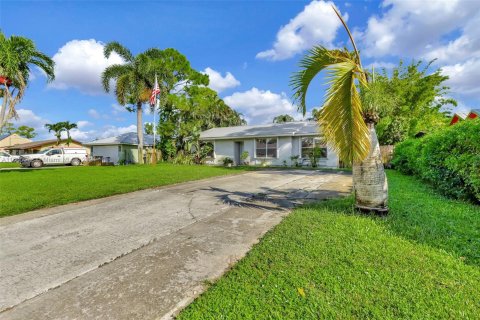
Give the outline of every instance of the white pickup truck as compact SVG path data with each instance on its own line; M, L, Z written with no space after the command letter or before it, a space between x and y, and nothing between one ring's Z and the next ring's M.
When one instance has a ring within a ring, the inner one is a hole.
M87 153L85 149L81 148L55 148L51 149L47 149L35 154L27 154L20 156L20 162L23 167L30 167L37 168L41 167L45 165L67 165L78 166L83 162L87 160Z

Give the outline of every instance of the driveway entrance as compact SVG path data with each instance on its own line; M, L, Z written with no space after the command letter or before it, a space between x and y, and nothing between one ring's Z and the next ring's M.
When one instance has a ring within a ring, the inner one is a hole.
M352 186L349 174L300 170L268 170L181 184L46 209L0 219L0 310L0 319L155 319L170 314L190 301L203 290L205 280L218 277L249 250L265 232L281 221L292 206L305 202L347 194Z

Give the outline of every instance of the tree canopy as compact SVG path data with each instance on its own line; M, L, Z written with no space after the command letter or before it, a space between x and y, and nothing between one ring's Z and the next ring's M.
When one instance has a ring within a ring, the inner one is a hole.
M281 123L292 122L296 120L291 116L287 114L282 114L284 115L279 115L275 117L274 116L273 123Z
M383 69L380 73L370 74L370 78L375 80L369 84L369 89L361 92L365 112L376 115L378 137L381 144L395 144L422 131L430 132L446 126L449 120L448 113L448 106L456 106L457 102L447 96L448 88L444 83L449 77L441 74L441 70L430 71L431 63L425 64L421 61L416 62L406 65L401 61L390 73Z

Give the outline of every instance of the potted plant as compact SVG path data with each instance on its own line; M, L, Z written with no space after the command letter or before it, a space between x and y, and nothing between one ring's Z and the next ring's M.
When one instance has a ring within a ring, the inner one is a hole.
M242 164L247 165L249 165L249 161L245 161L249 158L249 154L248 151L243 151L240 156L241 160L242 160Z
M233 159L229 158L230 157L225 157L223 160L224 167L225 166L230 167L232 166L234 162Z

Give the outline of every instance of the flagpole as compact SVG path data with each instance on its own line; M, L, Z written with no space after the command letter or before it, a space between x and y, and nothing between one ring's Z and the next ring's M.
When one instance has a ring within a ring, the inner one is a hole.
M157 93L155 96L155 101L153 113L154 113L153 118L153 146L152 161L152 165L156 165L157 161L156 146L156 112L159 100L158 97ZM155 75L155 84L157 84L157 75ZM154 90L156 89L155 87Z

